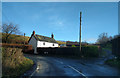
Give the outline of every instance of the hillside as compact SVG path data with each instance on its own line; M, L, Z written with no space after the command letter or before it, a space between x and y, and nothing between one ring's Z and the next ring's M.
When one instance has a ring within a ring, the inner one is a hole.
M30 37L26 36L25 37L21 35L19 35L11 34L9 38L9 39L8 43L12 43L23 44L25 40L26 45L27 44ZM5 33L1 33L0 34L2 34L2 38L1 36L0 38L4 44L5 38Z
M25 37L21 35L17 35L13 34L9 37L9 43L13 43L22 44L24 43L24 39L26 44L27 44L30 37L26 36ZM3 35L1 36L0 37L0 41L1 39L4 44L5 37L5 33L0 33L0 35ZM62 41L58 41L56 40L58 44L66 44L66 42Z

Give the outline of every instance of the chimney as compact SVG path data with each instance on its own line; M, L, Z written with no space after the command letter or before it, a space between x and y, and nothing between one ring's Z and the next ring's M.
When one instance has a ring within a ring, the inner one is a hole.
M32 35L35 35L35 31L33 31Z
M54 38L54 36L52 32L51 38Z

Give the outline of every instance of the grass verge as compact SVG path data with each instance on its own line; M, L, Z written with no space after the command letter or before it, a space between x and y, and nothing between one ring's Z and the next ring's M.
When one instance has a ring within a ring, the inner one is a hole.
M120 69L120 59L110 59L106 61L105 62L105 63L111 66L116 67Z

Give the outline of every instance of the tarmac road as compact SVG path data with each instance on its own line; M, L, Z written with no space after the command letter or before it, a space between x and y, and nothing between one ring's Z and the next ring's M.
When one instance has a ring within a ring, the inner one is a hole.
M73 76L71 77L75 76L74 77L78 76L76 77L89 78L91 76L113 76L111 77L115 76L120 77L120 70L116 68L114 68L104 64L103 61L103 59L102 58L96 59L70 59L66 58L52 57L45 56L35 55L25 54L24 53L25 57L32 59L35 62L36 66L37 67L34 67L30 73L28 72L25 74L29 73L29 77L36 77L51 76Z

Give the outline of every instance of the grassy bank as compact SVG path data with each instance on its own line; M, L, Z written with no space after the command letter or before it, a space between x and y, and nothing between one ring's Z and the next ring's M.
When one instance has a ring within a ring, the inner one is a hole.
M113 67L116 67L120 69L120 58L116 59L110 59L104 62L107 64Z
M12 77L10 76L14 77L22 75L23 73L32 67L33 63L33 61L23 56L23 55L22 51L21 53L22 49L14 48L2 48L2 74L3 78L6 77L10 77L8 76Z
M25 37L21 35L11 34L8 39L7 42L7 43L20 44L24 44L24 42L27 44L30 37L26 36ZM4 33L0 33L0 35L2 35L0 38L1 41L2 39L2 43L5 43L6 34Z

